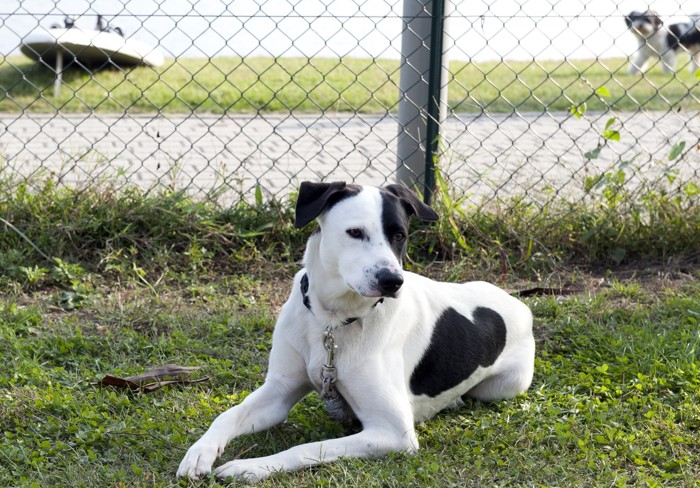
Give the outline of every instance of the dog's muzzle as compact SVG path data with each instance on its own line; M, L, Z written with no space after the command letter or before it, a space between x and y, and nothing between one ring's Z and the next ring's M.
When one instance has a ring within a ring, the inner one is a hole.
M404 280L402 274L397 272L393 272L386 268L382 268L376 273L378 291L384 296L390 297L396 294L403 284Z

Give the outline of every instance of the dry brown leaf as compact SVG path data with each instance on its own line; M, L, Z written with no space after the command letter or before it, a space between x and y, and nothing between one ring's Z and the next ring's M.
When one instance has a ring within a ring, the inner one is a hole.
M170 384L189 384L207 381L207 377L195 380L189 380L188 377L192 372L200 370L201 366L186 367L169 364L154 369L140 375L122 378L111 375L107 375L95 384L131 389L129 390L150 392Z

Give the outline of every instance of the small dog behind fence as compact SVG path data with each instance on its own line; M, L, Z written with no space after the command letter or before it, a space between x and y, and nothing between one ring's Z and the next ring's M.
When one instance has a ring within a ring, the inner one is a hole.
M644 72L660 62L664 71L671 73L676 71L677 54L684 51L690 55L689 71L694 72L700 69L700 14L692 14L687 22L666 25L655 11L648 10L644 12L633 11L625 17L626 25L638 41L638 49L633 55L628 69L629 73Z

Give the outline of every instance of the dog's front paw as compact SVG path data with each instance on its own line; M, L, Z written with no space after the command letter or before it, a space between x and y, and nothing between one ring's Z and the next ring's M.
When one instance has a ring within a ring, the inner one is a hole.
M260 465L255 459L238 459L219 466L213 473L218 477L222 479L231 477L245 480L249 482L257 482L271 475L274 471L269 467Z
M198 478L209 474L214 462L223 451L226 445L219 442L207 440L203 437L190 447L180 464L177 473L178 477Z

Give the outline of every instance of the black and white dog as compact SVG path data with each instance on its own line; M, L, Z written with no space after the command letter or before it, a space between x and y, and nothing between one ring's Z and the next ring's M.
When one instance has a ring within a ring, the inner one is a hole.
M214 469L217 476L259 480L275 472L295 470L344 457L378 457L393 451L415 452L419 446L413 423L429 418L444 408L460 405L463 394L485 402L513 397L527 390L533 378L535 346L531 312L525 304L495 286L484 282L457 284L438 282L401 270L407 244L409 216L426 221L438 220L438 215L404 187L395 184L380 188L341 183L303 183L300 188L296 209L296 228L317 220L319 225L308 241L304 257L304 268L296 274L291 294L281 311L274 331L266 382L238 405L221 414L199 440L188 450L177 471L178 476L197 477L210 473L213 464L232 438L269 428L285 420L291 407L314 390L324 398L331 414L338 419L360 421L361 432L337 439L303 444L266 457L233 460Z
M700 14L695 14L691 16L688 22L672 24L665 26L656 12L649 10L645 12L638 12L634 11L625 17L626 25L637 38L639 46L629 66L628 73L642 72L653 65L652 60L660 60L663 68L666 72L675 72L677 51L684 50L689 53L691 60L688 67L693 72L700 68Z

